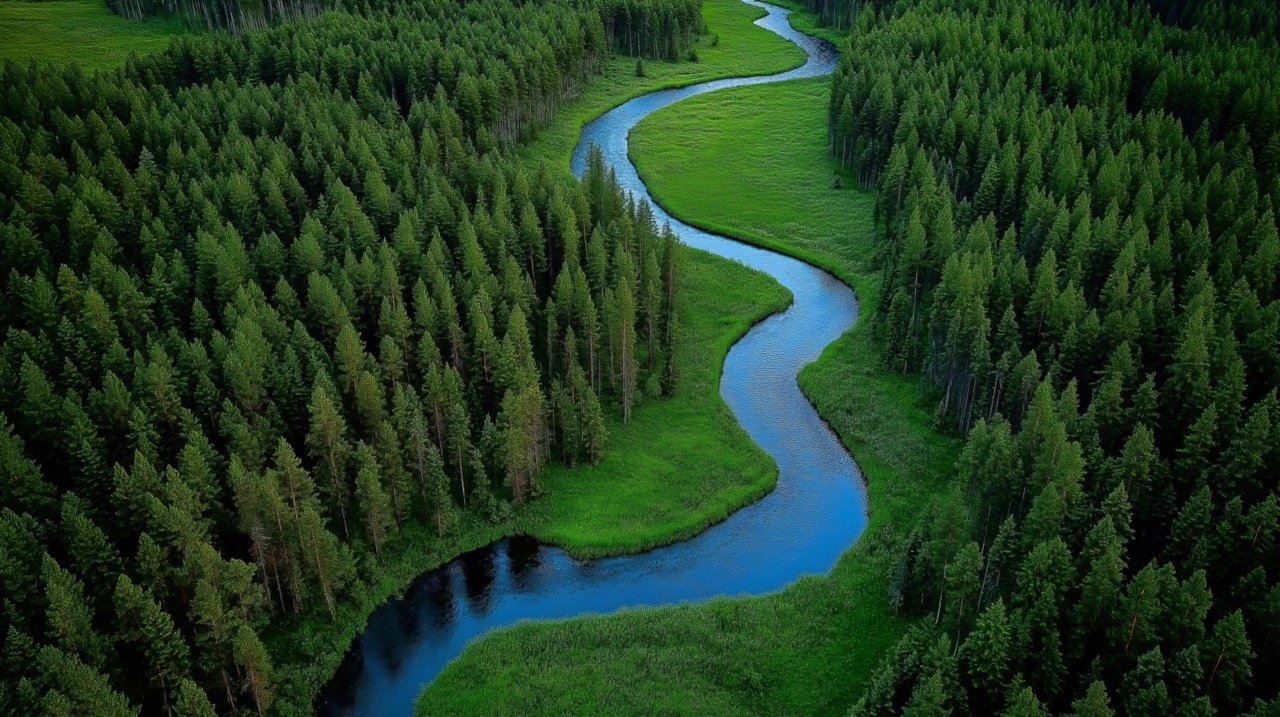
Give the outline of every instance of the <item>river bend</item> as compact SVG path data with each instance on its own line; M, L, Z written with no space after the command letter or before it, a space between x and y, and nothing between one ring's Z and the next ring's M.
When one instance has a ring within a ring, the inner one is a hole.
M322 715L411 715L417 694L471 641L491 631L526 619L552 619L613 612L626 607L670 605L722 596L753 595L778 591L806 574L826 574L866 525L865 493L858 468L840 442L802 394L795 379L799 371L856 322L858 307L853 291L826 272L791 257L705 232L672 218L653 201L628 156L628 133L644 116L687 98L723 89L826 75L833 71L838 55L830 45L792 29L786 10L754 0L742 0L769 12L755 23L799 45L808 55L804 66L776 75L726 79L643 95L614 108L585 127L571 160L575 175L582 176L590 146L599 145L622 186L639 201L649 201L659 223L668 222L684 244L737 261L773 277L793 293L793 305L756 325L729 350L721 378L721 394L744 429L778 464L779 478L774 492L691 539L636 555L584 561L528 538L507 539L466 554L420 577L402 596L374 611L364 634L353 643L335 677L320 695L316 710Z

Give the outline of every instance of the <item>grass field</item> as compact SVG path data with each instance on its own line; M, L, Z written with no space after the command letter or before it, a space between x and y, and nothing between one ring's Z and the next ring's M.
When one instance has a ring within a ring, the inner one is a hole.
M836 187L836 164L826 156L826 108L830 78L816 78L756 88L745 88L696 97L649 117L632 132L630 143L631 156L654 198L672 213L700 227L788 253L834 273L864 296L874 282L860 282L858 274L867 271L875 248L866 235L870 232L871 194Z
M552 623L527 624L483 638L449 666L419 700L418 714L620 714L777 715L842 713L858 695L883 651L899 637L904 626L887 607L883 544L888 532L906 532L929 501L956 498L948 480L959 443L931 431L931 414L914 379L880 372L865 318L801 375L801 384L852 451L867 478L871 519L867 534L827 577L805 579L779 594ZM653 193L675 214L694 223L800 256L832 271L856 287L865 307L875 306L876 276L868 194L834 187L837 170L826 152L826 79L706 94L654 114L632 133L632 154Z
M0 61L13 60L24 64L32 60L46 60L59 64L77 64L87 70L113 68L122 65L130 54L145 54L163 49L174 34L183 30L178 19L155 19L132 21L111 13L103 0L52 0L44 1L0 0Z
M839 29L821 24L820 20L817 15L807 12L803 0L768 0L773 4L792 10L791 21L792 26L802 32L826 40L834 45L843 52L848 39L848 33Z

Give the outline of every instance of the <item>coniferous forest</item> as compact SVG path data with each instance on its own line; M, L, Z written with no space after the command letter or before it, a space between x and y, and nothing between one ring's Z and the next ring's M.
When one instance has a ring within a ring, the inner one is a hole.
M823 267L863 300L857 325L797 377L840 456L854 458L858 509L839 563L801 581L784 565L755 565L750 597L513 628L479 639L422 682L421 712L890 716L1269 717L1280 715L1280 20L1273 0L784 0L795 26L839 45L799 48L749 23L767 10L697 0L103 0L118 19L172 35L165 49L115 62L2 61L0 88L0 715L300 714L323 708L316 697L378 604L405 595L413 575L491 541L558 521L575 572L523 555L548 580L597 579L587 558L688 540L771 490L777 456L756 444L723 382L733 341L786 303L789 285L685 247L654 211ZM641 194L594 149L579 180L546 160L545 138L578 133L592 116L648 91L797 68L825 65L797 82L706 93L632 120ZM464 575L444 610L487 610L490 575ZM576 492L619 503L607 511L585 501L535 514L553 496ZM707 572L680 585L717 581L715 551L680 553ZM761 410L755 424L803 433ZM615 522L609 545L584 526ZM700 474L669 454L708 463Z
M902 542L889 581L889 598L901 613L924 617L887 658L851 714L1162 715L1275 714L1280 662L1280 402L1280 248L1275 217L1280 198L1280 53L1274 4L1263 2L976 2L925 0L862 7L830 96L831 151L876 191L875 209L883 224L883 288L876 328L890 370L921 373L940 393L937 422L969 437L955 475L968 499L938 510Z
M257 33L184 35L167 50L106 73L7 62L0 73L0 476L0 587L4 652L0 713L69 714L265 712L273 705L273 664L260 635L280 615L326 617L369 579L384 544L409 523L447 535L463 513L496 521L537 492L539 469L545 461L596 462L604 447L606 410L627 417L634 406L674 389L675 238L624 197L597 157L581 185L556 172L531 173L512 158L511 145L534 129L615 49L650 56L679 51L695 29L697 3L472 3L427 0L360 6Z

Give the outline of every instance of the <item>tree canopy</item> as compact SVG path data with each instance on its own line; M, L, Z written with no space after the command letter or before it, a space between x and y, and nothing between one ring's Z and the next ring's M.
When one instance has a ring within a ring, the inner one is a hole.
M831 151L874 189L882 243L883 291L876 326L888 368L921 373L938 396L938 424L969 436L956 473L969 495L964 529L929 517L901 546L890 598L905 612L922 614L952 639L959 679L938 681L919 666L928 645L909 641L901 647L915 657L888 660L854 714L890 714L922 704L946 705L948 713L1233 714L1274 708L1279 682L1275 607L1280 579L1277 403L1280 306L1276 210L1280 197L1280 53L1267 3L1191 3L905 0L854 6L850 47L833 79L830 107ZM1269 17L1250 29L1241 19Z
M0 489L0 633L5 644L0 710L7 713L264 712L275 700L278 674L261 636L282 614L327 620L373 576L384 547L412 522L448 536L464 511L477 521L498 519L539 492L538 471L546 461L596 462L604 449L606 411L627 418L635 405L673 390L677 268L674 237L622 192L596 152L581 184L550 168L532 172L512 152L616 49L651 57L676 55L697 29L698 3L679 0L641 4L422 1L365 4L256 32L183 35L166 51L99 75L42 64L0 67Z

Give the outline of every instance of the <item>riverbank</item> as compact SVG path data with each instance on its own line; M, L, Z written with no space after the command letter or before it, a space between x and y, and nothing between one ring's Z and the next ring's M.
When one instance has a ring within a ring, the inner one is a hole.
M609 421L610 436L603 460L597 466L548 466L541 475L545 496L529 504L520 518L521 530L542 542L560 547L580 558L638 552L689 538L767 494L776 483L777 470L772 459L749 438L719 394L719 379L727 351L754 324L788 306L791 294L776 282L742 266L699 251L681 249L679 385L674 397L646 402L634 411L628 426L615 418Z
M828 270L856 289L864 315L855 328L828 348L820 361L810 365L798 378L802 389L850 449L867 479L871 518L868 539L881 529L905 536L930 503L962 500L949 479L961 443L932 429L932 399L922 395L919 379L881 370L878 347L870 331L881 279L875 261L878 246L871 221L873 196L839 174L836 162L826 153L826 108L830 83L819 80L746 88L693 99L676 110L655 114L634 131L631 144L634 162L654 195L674 214L744 240L797 256ZM825 582L838 590L847 589L859 608L851 615L844 635L891 646L904 628L887 610L885 575L869 581L861 579L877 564L876 540L862 539ZM856 650L840 659L844 685L814 681L813 686L829 694L831 707L852 702L879 659L879 651ZM712 162L717 172L689 170ZM750 204L735 200L744 194L752 197ZM787 601L787 593L767 600Z
M605 62L600 73L579 91L579 95L559 106L554 121L517 149L518 155L532 166L547 166L553 171L569 172L569 159L584 126L608 110L633 98L659 90L685 86L722 78L774 74L798 67L805 62L805 53L796 45L752 23L767 14L764 10L737 0L703 0L703 19L707 30L696 43L697 61L664 62L651 60L644 63L645 77L636 76L636 59L619 56Z
M916 380L879 371L876 348L867 329L877 284L868 194L835 187L836 167L826 154L826 79L731 90L695 98L650 116L632 135L632 154L651 191L672 213L695 224L801 257L829 270L858 289L864 319L801 375L801 386L851 450L867 478L871 513L869 531L826 578L807 578L777 595L619 614L550 624L528 624L484 638L455 661L421 697L418 714L500 713L551 714L559 713L820 714L843 711L861 690L874 665L905 627L886 606L884 550L890 532L905 533L930 501L951 498L947 480L959 444L934 432Z

